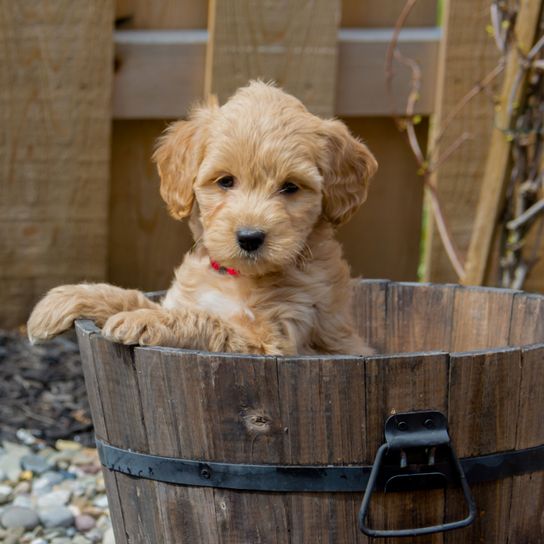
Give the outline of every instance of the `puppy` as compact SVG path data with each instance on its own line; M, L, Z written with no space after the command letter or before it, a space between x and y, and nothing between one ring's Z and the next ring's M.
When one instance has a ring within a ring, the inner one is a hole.
M190 226L195 239L195 249L185 257L162 303L152 302L141 293L104 284L67 285L52 289L36 306L27 324L30 341L43 341L71 327L76 318L92 318L108 339L125 344L156 345L214 351L278 355L313 354L362 354L368 351L353 325L349 269L334 235L335 229L350 218L366 198L368 184L378 165L366 146L351 135L345 125L337 120L323 120L309 113L300 101L269 84L254 82L241 89L221 108L214 103L196 108L186 121L175 122L159 140L154 156L161 178L160 190L171 214L178 220L190 216Z

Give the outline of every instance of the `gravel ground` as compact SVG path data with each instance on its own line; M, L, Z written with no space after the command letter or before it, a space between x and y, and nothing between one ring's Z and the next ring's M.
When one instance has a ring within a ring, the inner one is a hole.
M114 544L104 484L96 449L92 447L93 434L77 345L73 335L63 336L41 346L30 346L22 332L0 331L0 542L4 544L88 544L93 543Z

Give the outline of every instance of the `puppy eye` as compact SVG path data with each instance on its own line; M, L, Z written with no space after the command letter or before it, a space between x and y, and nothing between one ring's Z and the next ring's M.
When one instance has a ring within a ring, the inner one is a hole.
M224 176L217 181L218 185L225 189L232 188L234 184L234 177L232 176Z
M291 194L295 193L299 191L299 187L295 184L291 182L284 182L280 189L280 193L287 194Z

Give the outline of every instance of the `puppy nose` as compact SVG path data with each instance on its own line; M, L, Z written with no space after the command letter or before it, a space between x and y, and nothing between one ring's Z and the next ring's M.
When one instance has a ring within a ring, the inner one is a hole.
M244 250L250 252L257 250L263 243L265 238L265 232L261 230L248 228L242 228L237 231L237 235L238 245Z

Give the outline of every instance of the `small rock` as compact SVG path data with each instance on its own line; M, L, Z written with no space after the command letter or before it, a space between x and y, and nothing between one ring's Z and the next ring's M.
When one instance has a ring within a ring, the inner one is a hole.
M63 506L67 504L70 498L71 494L68 490L56 490L40 496L37 501L37 504L40 509L44 509L51 508L61 505Z
M28 447L13 443L4 441L3 446L4 452L0 457L0 471L1 469L10 481L17 481L21 473L21 468L20 464L21 458L29 453L30 451Z
M85 537L93 543L93 544L102 543L103 539L103 535L101 531L96 528L86 533L85 532Z
M43 494L51 491L52 487L62 482L64 478L62 474L58 473L59 472L48 471L38 478L33 482L33 491L37 494Z
M72 540L72 544L92 544L92 541L86 538L85 536L81 535L75 535Z
M62 506L46 508L40 511L40 521L46 528L61 527L68 527L72 525L74 521L73 515L69 508Z
M11 487L7 485L0 485L0 504L4 504L8 502L11 498L12 494L13 491Z
M25 470L21 472L19 476L19 479L23 481L28 481L32 480L33 476L33 475L32 471L28 470Z
M17 439L27 446L31 446L37 442L36 438L32 433L25 429L18 429L16 433L16 435Z
M48 544L47 541L41 538L36 538L31 541L30 544Z
M104 535L103 540L103 544L115 544L115 536L114 538L113 528L109 528Z
M71 544L72 540L70 537L56 537L51 540L51 544Z
M22 494L16 496L12 503L13 506L18 506L32 509L33 507L33 502L31 497L27 494Z
M13 489L13 494L15 495L26 494L30 493L32 486L30 482L26 481L22 481L18 483L17 483L15 487Z
M24 532L24 528L9 528L6 532L2 540L1 539L2 544L21 544L21 538Z
M76 442L72 441L59 439L55 443L55 448L60 451L78 451L82 449L82 445Z
M94 506L105 509L108 507L108 503L107 496L105 495L99 495L94 499L93 504Z
M5 509L0 520L2 524L5 528L17 528L32 529L39 524L39 519L37 514L34 510L27 508L16 506L12 506Z
M0 468L0 481L3 481L7 479L7 475L4 470Z
M89 531L94 528L96 524L95 520L91 515L82 514L75 517L75 526L77 530L83 533Z
M41 475L45 472L51 467L45 458L38 455L32 454L23 456L21 460L21 465L24 470L32 471L35 474Z

